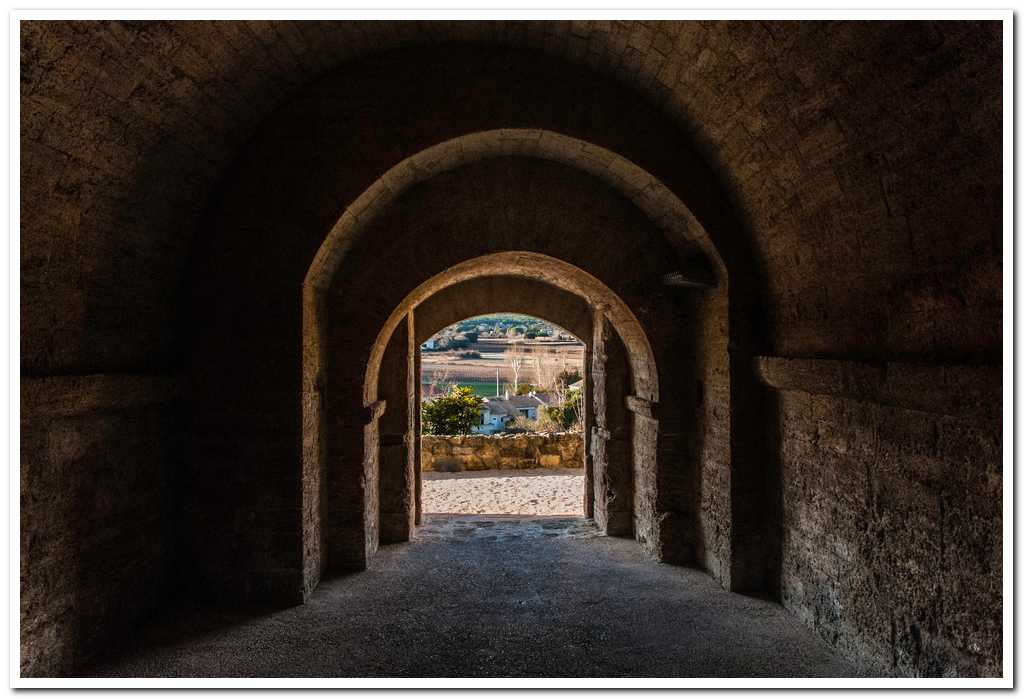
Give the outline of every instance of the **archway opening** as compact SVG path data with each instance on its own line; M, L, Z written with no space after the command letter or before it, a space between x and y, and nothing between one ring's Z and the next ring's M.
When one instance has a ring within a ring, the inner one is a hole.
M584 517L585 407L585 367L586 343L555 323L530 315L515 313L492 313L475 316L447 325L418 345L420 399L421 509L425 516L480 515L548 517Z
M418 347L437 331L438 318L460 319L462 315L450 315L464 294L493 305L488 296L504 290L531 291L521 296L524 310L546 304L576 336L591 337L585 360L590 367L586 385L585 425L589 439L584 482L584 515L592 516L597 529L609 535L635 537L649 550L658 537L658 506L659 434L657 412L659 379L657 365L644 326L620 296L586 271L556 258L536 253L508 252L481 256L462 262L430 278L407 294L384 322L370 350L363 383L363 401L368 411L361 417L363 444L364 513L370 546L409 540L414 525L422 522L422 455L419 440L419 394ZM420 503L414 514L410 502ZM499 269L504 276L492 276Z
M590 171L583 177L566 177L581 164L558 154L566 138L544 131L528 153L502 154L524 143L503 130L495 151L488 150L490 134L473 134L456 142L476 145L466 160L461 149L440 151L425 170L419 158L396 167L402 178L365 194L370 207L349 207L318 252L304 283L303 402L303 512L306 572L358 570L367 567L379 544L406 540L423 512L409 516L410 491L399 490L391 511L379 496L379 464L390 459L402 464L411 483L419 446L406 422L420 419L417 411L401 407L419 388L408 346L418 341L425 301L456 284L504 278L534 281L580 297L589 324L595 362L617 354L624 364L621 397L607 410L608 419L621 419L621 429L588 424L588 459L647 464L649 468L628 469L621 488L592 499L590 515L607 531L635 537L651 557L670 563L699 563L730 587L739 537L731 522L748 509L731 507L746 479L730 477L737 467L733 429L734 366L742 362L742 347L729 341L735 318L726 273L713 249L705 254L706 235L678 199L641 170L633 174L652 185L640 188ZM385 391L382 385L407 376L409 382ZM385 349L394 346L396 360L384 362ZM453 192L469 188L473 196L453 197ZM589 488L605 486L595 473ZM394 537L385 532L385 521L394 523ZM572 218L552 213L573 210ZM606 380L594 371L589 381ZM748 484L756 490L760 475Z

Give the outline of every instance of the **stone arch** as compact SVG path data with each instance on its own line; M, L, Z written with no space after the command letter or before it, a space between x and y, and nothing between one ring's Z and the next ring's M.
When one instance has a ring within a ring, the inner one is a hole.
M413 526L420 524L422 512L421 456L419 439L420 393L417 386L408 387L420 380L421 371L419 346L442 328L464 319L493 312L521 313L544 319L571 333L585 345L584 359L585 375L591 374L594 317L593 308L581 297L532 278L494 275L471 278L440 289L415 307L407 318L406 336L395 339L393 333L382 358L383 371L379 372L378 389L380 396L394 409L384 414L392 427L404 424L401 417L395 418L394 412L406 411L406 429L411 433L407 450L382 461L380 489L381 493L380 536L382 543L407 540ZM593 499L592 462L584 457L584 516L593 517ZM594 411L591 402L593 391L589 389L586 393L585 423L582 438L585 456ZM401 380L395 380L395 374L411 379L403 389Z
M419 474L417 409L419 392L407 392L412 379L418 380L415 362L417 343L409 341L423 335L416 328L416 308L447 289L493 277L494 270L500 270L503 277L526 279L585 302L591 314L587 378L591 457L588 461L587 513L609 535L635 535L643 542L655 536L658 435L657 407L659 382L655 356L642 325L624 301L610 288L580 268L552 257L531 252L513 251L473 258L436 275L412 290L393 311L377 335L365 370L363 386L368 422L365 428L366 480L372 483L376 474L378 488L365 491L365 509L381 522L379 538L382 543L407 540L405 529L414 518L411 504L418 500ZM405 400L391 406L380 393L382 385L391 388L389 399L400 397L403 382L406 387ZM394 381L404 365L406 372L405 380ZM404 476L387 478L398 472ZM422 332L438 329L430 326Z
M392 313L378 335L365 371L364 388L364 404L369 405L377 401L380 365L387 343L395 329L410 312L434 294L454 284L483 277L493 276L493 270L501 270L503 275L532 278L586 300L594 308L603 313L622 338L629 352L633 389L637 397L655 404L658 400L659 390L657 368L653 351L643 328L632 311L618 295L596 278L571 264L545 255L522 251L511 251L472 259L435 276L412 291Z
M676 245L695 244L707 257L690 257L691 268L682 270L686 282L704 285L714 283L719 296L724 300L728 298L727 273L706 232L686 206L656 178L628 160L604 148L580 139L541 129L501 129L469 134L437 144L403 160L385 173L346 208L317 251L303 282L303 380L302 384L303 428L303 480L316 480L311 465L323 458L320 438L321 419L316 387L322 382L323 314L321 300L343 256L369 221L405 190L417 183L470 162L507 155L519 155L557 161L594 175L620 192L657 224ZM303 487L305 522L312 525L310 510L319 506L319 487L313 490ZM723 312L730 306L725 300Z
M316 387L322 379L322 365L319 353L323 345L324 310L319 303L342 259L363 230L404 193L416 185L475 163L514 155L559 163L587 173L611 188L635 207L670 241L679 259L679 270L663 283L705 289L707 305L717 308L718 318L701 329L702 340L725 352L728 341L730 304L725 269L700 226L675 195L652 176L607 151L575 139L550 132L529 130L501 130L480 135L473 134L430 150L430 155L409 158L370 188L343 215L315 257L303 287L304 311L304 477L316 480L316 459L322 458L323 442L309 432L324 420ZM638 413L656 423L650 404L658 401L657 377L653 367L643 367L642 353L631 354ZM701 562L729 586L729 525L715 527L719 540L713 545L698 547ZM375 380L364 381L363 405L358 419L370 424L380 417ZM323 487L304 488L303 514L305 523L321 521L318 498L323 498ZM631 325L618 303L607 305L614 317L609 325L626 333L625 342L630 342ZM388 337L404 316L398 311L385 324ZM728 380L730 369L728 358L713 369ZM697 546L689 539L679 545L687 551ZM379 355L367 362L368 367L379 366ZM322 537L314 552L324 556ZM711 548L723 552L712 561ZM713 512L714 517L729 517L728 512ZM376 459L375 453L365 452L364 459ZM362 542L350 542L349 548L362 547ZM364 435L366 445L377 441ZM728 426L718 432L728 435ZM651 520L661 521L651 512ZM685 526L676 521L671 527ZM722 399L728 406L728 393ZM384 352L379 345L373 352Z
M585 301L574 295L535 279L494 274L470 279L445 287L416 306L415 343L420 344L441 329L461 320L493 312L526 314L540 318L559 326L586 343L591 334L592 316L591 310Z
M750 359L756 352L755 337L739 316L758 317L754 261L723 176L700 157L694 136L632 92L587 70L527 51L447 46L432 51L403 53L437 80L450 80L453 69L465 79L450 82L451 91L425 89L431 81L411 78L404 58L391 55L366 58L305 87L266 120L238 154L202 219L189 267L191 324L186 339L198 414L190 454L201 482L187 494L188 506L207 518L202 525L190 526L185 538L197 552L201 577L225 595L242 588L247 599L294 599L312 590L322 555L314 536L325 487L303 470L323 447L303 424L308 411L294 404L311 378L303 375L303 281L325 236L350 204L396 164L435 145L476 133L517 127L561 133L617 153L651 174L696 213L729 269L728 298L720 317L728 317L728 328L703 335L718 337L715 357L726 357L726 367L712 367L702 384L726 426L714 444L750 455L717 454L701 463L707 492L717 490L720 498L700 526L715 539L699 561L732 588L730 565L735 528L728 524L732 484L760 479L759 434L746 409L757 389ZM242 362L227 360L236 328L256 341ZM496 71L488 77L458 72L480 53ZM387 139L360 139L353 136L383 122L389 124ZM236 474L244 486L229 492L219 488L223 473ZM263 366L283 367L257 383L248 378ZM745 459L755 472L736 479L730 475ZM744 440L729 440L735 424L749 424ZM417 103L417 119L407 120L399 105ZM259 486L261 478L273 478L282 486L269 492ZM240 430L250 430L254 438L241 442L226 437ZM233 537L226 534L241 518L252 523ZM273 433L262 429L263 422L274 425Z
M713 278L723 284L727 279L726 270L706 231L686 205L656 177L620 155L593 143L548 129L501 129L472 133L437 144L403 160L387 171L347 207L318 250L304 281L304 288L322 290L329 281L345 252L367 221L409 187L467 163L495 157L514 155L546 159L566 164L595 176L623 194L664 231L668 239L678 245L695 244L707 257L705 264L695 259L693 269L687 270L695 282L707 284Z

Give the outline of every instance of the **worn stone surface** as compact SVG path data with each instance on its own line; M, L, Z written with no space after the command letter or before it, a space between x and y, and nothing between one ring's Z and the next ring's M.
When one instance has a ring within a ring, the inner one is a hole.
M425 435L421 436L422 454L422 470L451 472L496 469L573 468L583 469L583 437L581 433L560 432L539 434L477 435Z
M849 382L829 380L829 376L871 376L872 367L851 363L833 367L836 371L806 371L815 363L805 363L801 372L777 370L772 374L787 386L776 395L776 438L783 477L784 539L781 575L782 602L849 657L882 659L891 673L924 676L990 676L1002 673L998 659L1002 642L1002 452L998 422L978 419L989 407L968 400L985 384L977 379L990 373L956 367L901 366L890 370L888 382L859 382L853 399ZM911 389L902 398L893 389L905 375L931 376L934 399L926 411L910 408L921 395Z
M581 519L554 517L433 516L410 544L383 548L371 570L323 583L304 606L248 616L201 608L187 609L155 627L128 655L86 669L85 676L116 677L191 676L434 677L613 677L861 676L866 671L845 661L775 603L726 592L700 570L654 564L630 540L598 536L594 526Z
M21 675L30 677L70 674L105 648L117 648L168 600L180 592L183 580L177 530L181 522L182 424L178 377L102 376L22 380L20 536Z

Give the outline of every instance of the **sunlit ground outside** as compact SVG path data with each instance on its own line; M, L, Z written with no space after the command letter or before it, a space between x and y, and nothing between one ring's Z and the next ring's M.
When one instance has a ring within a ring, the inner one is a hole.
M583 475L581 469L530 469L526 470L488 470L452 473L436 472L423 472L423 509L424 513L447 514L567 515L583 516Z

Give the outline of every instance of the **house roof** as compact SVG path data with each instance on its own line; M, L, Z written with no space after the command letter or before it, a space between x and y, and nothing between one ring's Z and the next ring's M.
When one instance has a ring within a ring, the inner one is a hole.
M527 408L537 408L547 403L536 396L527 395L525 396L510 396L508 399L496 397L484 399L485 408L493 414L514 414L518 409Z

